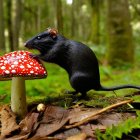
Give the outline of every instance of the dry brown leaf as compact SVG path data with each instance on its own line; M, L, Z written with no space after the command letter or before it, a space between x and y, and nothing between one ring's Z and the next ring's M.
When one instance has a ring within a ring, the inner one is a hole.
M35 138L36 136L43 137L47 136L60 129L68 120L68 113L70 112L61 107L51 106L47 106L42 119L37 125L38 126L35 126L36 133L35 134Z
M61 140L56 138L51 137L34 137L30 139L27 140Z
M105 131L107 127L103 125L99 124L94 125L96 124L91 124L91 128L94 132L97 128L98 129L101 131Z
M98 110L99 112L99 109L91 108L79 108L81 107L74 109L70 111L69 116L69 124L73 124L74 123L79 122L84 119L90 116L95 112L95 114ZM100 116L98 115L94 117L93 120L95 119L95 120Z
M107 126L109 126L113 124L117 124L131 117L133 118L136 116L132 113L109 113L109 112L101 114L92 119L92 121L77 126L77 128L65 129L65 125L68 121L71 123L79 122L84 119L89 117L90 116L94 113L98 112L98 109L90 108L84 108L78 107L73 109L67 110L61 107L53 106L47 106L45 111L40 113L34 112L29 113L20 123L19 126L16 123L16 117L12 112L8 106L2 108L1 112L2 122L2 134L3 134L0 138L0 140L49 140L47 139L55 140L59 139L76 140L83 140L91 138L95 139L95 129L100 129L101 131L105 131ZM17 131L20 133L11 133ZM9 136L6 139L5 136ZM50 133L51 135L53 137L50 137Z
M85 124L87 125L82 125L78 127L81 129L81 132L85 133L89 136L93 137L94 135L94 131L96 130L93 130L91 124ZM97 125L98 125L98 124L97 123Z
M133 113L114 113L116 112L109 114L111 113L108 113L103 115L98 118L98 120L99 124L103 124L102 125L107 127L113 125L117 125L117 124L122 122L129 118L134 118L137 116Z
M14 113L13 113L9 107L10 106L4 106L1 111L0 113L1 115L1 126L2 124L1 132L1 136L5 137L6 136L11 135L12 132L20 130L19 129L19 127L16 122L16 117Z
M77 128L71 128L73 129L64 130L61 132L55 133L54 137L58 139L62 139L60 140L65 139L71 136L76 135L82 132L81 131L81 130Z
M38 120L39 113L36 113L32 112L34 113L30 113L25 117L26 118L22 120L19 125L21 130L21 133L31 133L34 125Z
M85 133L81 133L76 135L66 138L68 139L65 140L86 140L87 135Z
M111 109L115 108L122 105L133 102L133 99L129 99L129 100L122 101L111 105L104 108L96 112L92 112L94 113L90 116L89 116L78 122L77 123L66 126L63 126L67 129L68 129L76 127L88 122L92 121L93 120L95 116L100 115L106 112Z
M8 140L24 140L28 139L29 135L32 133L33 129L32 129L34 125L37 121L39 114L40 113L30 113L25 117L26 118L22 120L19 125L21 132L19 134L12 137L5 139Z
M25 135L19 134L18 135L11 137L3 139L0 139L1 140L27 140L27 139L29 135L30 134L23 134Z

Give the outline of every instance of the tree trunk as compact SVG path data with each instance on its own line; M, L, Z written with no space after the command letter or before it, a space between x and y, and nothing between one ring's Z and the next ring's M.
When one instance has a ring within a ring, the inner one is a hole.
M54 1L56 2L56 12L57 24L57 28L60 33L63 34L63 21L62 8L62 2L63 1L59 0Z
M40 32L41 22L41 8L37 6L36 9L36 18L35 16L36 22L35 20L36 28L36 32Z
M13 40L14 50L18 50L19 48L19 35L21 26L21 22L22 8L22 0L16 0L12 1L15 2L13 4L14 8L13 23Z
M7 21L8 35L8 42L10 51L14 51L13 40L12 26L12 11L11 13L12 9L12 1L11 0L7 0L6 2L7 8Z
M82 30L83 32L83 24L81 24L85 22L82 22L85 20L83 19L82 18L82 13L83 15L82 11L81 6L82 8L83 1L81 0L82 1L74 0L73 0L71 8L71 35L73 39L77 39L84 38L83 35Z
M108 46L107 53L107 57L109 64L116 67L116 66L121 65L132 63L134 60L134 46L132 38L132 29L130 23L130 16L129 9L128 0L108 0L107 3L108 8L107 17L107 36Z
M76 34L76 26L77 28L76 20L75 9L77 8L76 5L76 1L74 0L72 1L71 12L71 34L72 38L74 38Z
M99 30L100 15L99 7L100 1L101 0L90 0L90 3L92 8L91 19L92 17L91 22L91 34L90 39L94 44L98 45L100 41Z
M3 5L3 0L0 0L0 51L5 51L6 50L5 47L5 42L4 29L4 15L3 8L4 10Z

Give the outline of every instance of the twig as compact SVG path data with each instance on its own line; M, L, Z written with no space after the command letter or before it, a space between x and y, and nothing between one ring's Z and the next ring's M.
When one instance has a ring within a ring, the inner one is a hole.
M111 109L122 105L125 104L132 102L133 102L133 99L129 99L131 100L126 100L115 104L111 105L100 110L95 113L94 113L90 116L84 119L79 122L75 123L76 124L64 126L65 129L67 129L79 126L92 120L94 116L95 118L95 116L100 114L105 112L106 112L106 111Z

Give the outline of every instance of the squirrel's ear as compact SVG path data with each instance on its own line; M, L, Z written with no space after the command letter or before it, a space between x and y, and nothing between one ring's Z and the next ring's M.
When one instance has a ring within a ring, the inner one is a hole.
M56 37L58 33L59 32L55 29L53 28L48 30L52 38L56 38Z

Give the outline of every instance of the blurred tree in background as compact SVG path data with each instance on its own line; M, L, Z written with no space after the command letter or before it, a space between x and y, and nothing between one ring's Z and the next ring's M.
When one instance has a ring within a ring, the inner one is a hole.
M4 29L4 11L3 0L0 0L0 51L5 51L5 42Z
M131 23L130 16L128 0L117 0L115 1L111 0L107 0L107 32L108 50L107 49L108 62L113 66L122 65L125 63L132 63L134 59L134 46L132 33L132 29L130 23Z
M133 63L135 54L135 49L134 44L138 44L140 41L139 37L140 29L140 25L139 21L140 17L140 0L119 0L115 1L111 0L87 0L89 1L81 0L35 0L37 1L29 0L0 0L0 48L1 52L8 51L6 52L20 49L24 49L23 44L26 40L30 38L36 34L45 30L49 27L57 28L59 32L68 38L83 42L91 47L94 46L93 50L97 48L101 51L104 50L104 56L106 56L108 63L113 66L114 64L118 65L122 65L125 63Z
M13 14L12 17L12 25L13 23L12 29L13 33L12 31L13 35L13 46L14 50L18 50L19 48L19 39L20 35L19 37L21 27L22 17L22 12L23 14L22 7L23 9L22 5L23 7L23 1L21 0L12 0L13 11L12 9L13 12L11 13Z
M100 41L99 35L100 33L99 34L100 30L99 31L100 27L100 7L101 1L99 0L90 0L90 4L92 9L91 16L91 29L93 29L93 31L91 33L90 39L94 44L98 45Z
M8 32L8 36L7 40L8 44L7 46L7 50L13 51L14 50L13 37L13 33L12 24L13 26L12 21L12 11L11 13L12 9L12 1L11 0L7 0L5 3L6 15L5 20L6 18L5 22L6 20L6 26L7 24L6 28L7 30L6 31Z
M63 15L62 6L62 1L60 0L55 0L56 6L56 18L57 24L57 28L62 35L63 33L63 17L62 13Z

